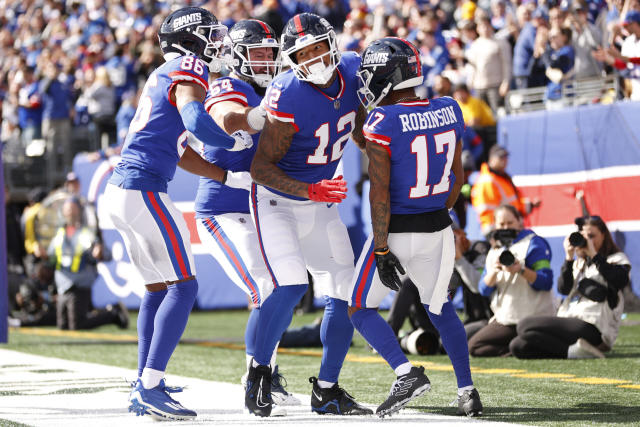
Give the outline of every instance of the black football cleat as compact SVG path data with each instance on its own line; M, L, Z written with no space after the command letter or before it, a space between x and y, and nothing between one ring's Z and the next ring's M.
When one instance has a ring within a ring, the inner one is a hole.
M465 415L470 417L474 417L481 416L483 412L483 406L480 400L478 391L475 388L471 390L464 391L462 395L458 397L458 406L457 415Z
M318 386L316 377L310 377L308 382L313 383L311 399L311 405L312 411L321 414L350 415L369 415L374 414L372 410L361 405L350 395L336 383L330 388L322 388Z
M376 410L376 414L381 417L395 413L401 409L412 400L418 397L431 388L429 379L424 373L424 367L412 367L409 373L398 377L394 382L391 387L390 393L388 397Z
M250 367L247 379L245 393L245 406L251 414L263 417L269 417L271 414L273 403L271 395L271 385L272 381L271 374L271 368L266 365L259 365L256 367Z

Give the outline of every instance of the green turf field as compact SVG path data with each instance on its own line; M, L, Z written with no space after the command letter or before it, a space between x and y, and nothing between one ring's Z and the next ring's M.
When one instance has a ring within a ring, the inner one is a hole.
M484 419L536 425L640 425L640 313L628 315L623 323L616 346L605 360L550 360L526 361L513 358L471 358L475 384L479 389L485 408ZM244 371L243 331L248 313L244 311L193 312L183 339L168 367L169 380L172 373L211 380L238 382ZM26 328L10 331L9 344L1 347L40 355L92 362L131 368L133 377L137 361L134 327L123 331L113 327L103 327L94 331L59 334L55 328ZM356 336L340 379L340 384L361 401L380 403L385 399L394 377L392 370L377 356L368 351L361 337ZM433 387L432 392L418 401L422 406L412 406L433 413L454 415L455 409L447 405L455 396L455 380L447 356L412 356L411 361L424 363ZM289 349L278 356L282 374L286 376L289 390L310 394L309 376L317 375L321 353L319 349L295 349L305 354L293 354ZM294 317L294 327L311 322L319 313ZM137 321L132 313L132 326Z

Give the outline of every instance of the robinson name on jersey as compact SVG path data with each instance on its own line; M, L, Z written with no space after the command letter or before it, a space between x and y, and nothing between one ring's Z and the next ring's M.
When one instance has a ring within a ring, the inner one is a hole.
M402 132L405 132L436 128L458 122L454 111L453 106L448 106L432 111L419 112L406 114L399 114L398 117L400 119L402 126Z

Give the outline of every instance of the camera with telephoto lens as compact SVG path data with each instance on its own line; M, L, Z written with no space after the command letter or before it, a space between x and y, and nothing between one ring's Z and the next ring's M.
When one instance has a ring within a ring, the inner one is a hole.
M587 246L587 241L583 235L579 232L572 232L569 236L569 243L573 246L577 248L583 248Z
M518 231L514 229L499 229L494 231L492 235L493 239L497 241L504 250L500 253L499 258L499 262L503 265L507 267L511 266L515 262L516 258L511 251L507 248L512 244L513 240L517 237Z
M432 333L427 332L421 328L415 330L399 337L398 341L403 352L407 354L418 355L425 355L436 354L439 349L439 345L438 336Z

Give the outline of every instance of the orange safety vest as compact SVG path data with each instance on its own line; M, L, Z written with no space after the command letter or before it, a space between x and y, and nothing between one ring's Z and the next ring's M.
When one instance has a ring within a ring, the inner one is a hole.
M482 232L486 234L494 228L494 210L502 204L509 204L513 206L524 216L526 215L525 203L520 197L513 184L508 180L490 171L489 167L486 162L481 165L480 173L471 190L471 203L479 216L482 229Z

